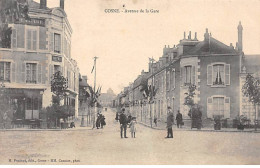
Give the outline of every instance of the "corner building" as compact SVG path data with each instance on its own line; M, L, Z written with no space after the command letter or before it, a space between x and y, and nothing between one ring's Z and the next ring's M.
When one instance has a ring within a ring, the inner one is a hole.
M51 80L54 73L61 70L63 76L68 79L68 94L62 103L75 107L75 117L78 117L78 105L79 69L75 60L72 59L71 54L71 41L72 29L66 15L64 8L64 0L60 0L60 7L54 8L47 8L47 0L42 0L38 3L32 0L28 0L24 3L29 6L29 20L20 17L19 20L8 20L8 27L12 27L11 42L11 46L8 48L0 48L0 63L1 79L5 86L5 91L9 98L10 109L14 111L13 119L21 118L28 119L40 119L39 113L41 108L46 107L52 104Z

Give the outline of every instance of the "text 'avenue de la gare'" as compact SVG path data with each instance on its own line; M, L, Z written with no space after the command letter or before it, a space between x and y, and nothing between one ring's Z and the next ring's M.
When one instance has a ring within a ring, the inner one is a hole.
M121 9L123 10L117 9L105 9L104 12L107 13L149 13L153 14L160 13L160 10L154 9Z

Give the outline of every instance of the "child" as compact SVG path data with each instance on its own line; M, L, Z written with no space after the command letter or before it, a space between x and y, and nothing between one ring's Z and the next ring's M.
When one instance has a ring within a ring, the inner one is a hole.
M134 138L135 138L136 128L136 126L135 126L137 122L136 123L136 119L137 118L133 117L130 123L129 128L130 126L131 137Z

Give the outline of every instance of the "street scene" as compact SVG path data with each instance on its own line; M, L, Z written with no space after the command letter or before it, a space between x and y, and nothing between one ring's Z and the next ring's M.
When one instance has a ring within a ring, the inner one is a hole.
M50 165L202 165L256 165L260 163L259 141L260 135L260 32L258 20L260 16L260 2L228 1L221 2L214 0L206 3L199 0L195 2L175 0L171 2L167 0L157 2L130 0L93 1L77 0L73 1L59 0L0 0L0 164L15 165L25 164Z
M182 164L247 164L259 164L259 143L260 134L237 132L203 132L193 131L183 128L184 130L176 129L176 124L173 129L173 133L174 139L166 139L165 137L167 134L166 129L162 130L152 129L137 123L136 138L131 138L130 129L127 127L127 134L128 138L120 139L120 124L115 119L115 112L108 108L108 111L103 113L106 116L107 124L103 129L97 129L93 130L89 128L84 127L73 129L69 129L65 131L7 131L1 132L1 147L0 154L6 156L1 158L1 164L86 164L90 165L95 164L101 165L116 164L124 165L127 164ZM28 163L29 159L36 161ZM56 158L56 162L50 162ZM232 141L227 140L232 138ZM23 162L25 159L27 162Z

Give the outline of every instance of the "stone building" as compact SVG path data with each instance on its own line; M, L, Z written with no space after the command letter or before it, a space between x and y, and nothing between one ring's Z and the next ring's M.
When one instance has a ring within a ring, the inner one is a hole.
M185 97L190 85L195 85L196 87L194 102L200 106L202 110L202 119L212 121L215 117L231 120L242 114L253 120L256 114L252 111L252 104L248 103L246 99L241 92L241 88L246 74L251 73L258 77L259 73L259 55L251 56L244 55L243 50L243 28L240 22L237 28L238 38L235 49L231 42L229 46L224 44L216 39L206 30L204 37L201 41L197 39L197 34L196 32L193 39L190 31L187 39L184 32L184 38L180 41L178 45L171 47L165 47L163 50L163 54L158 61L149 63L149 71L147 75L147 87L154 86L157 94L153 97L153 101L147 106L145 106L147 112L142 117L148 118L148 122L155 117L163 121L166 117L167 107L171 107L175 114L179 109L185 119L189 119L189 108L184 103ZM138 113L142 114L144 110L139 110Z
M7 23L12 30L10 47L0 48L0 71L1 79L4 83L6 88L6 93L9 97L10 108L14 108L14 118L33 119L39 119L39 112L42 107L46 107L52 104L51 80L54 73L61 70L63 76L67 79L68 88L66 97L62 103L71 106L75 109L75 117L78 117L78 103L79 69L75 60L72 59L71 52L71 42L72 30L65 11L64 10L64 0L60 0L60 7L52 8L47 8L47 0L42 0L38 3L32 0L28 0L23 3L18 0L11 0L19 5L28 7L29 20L23 17L19 17L18 19L9 19Z

